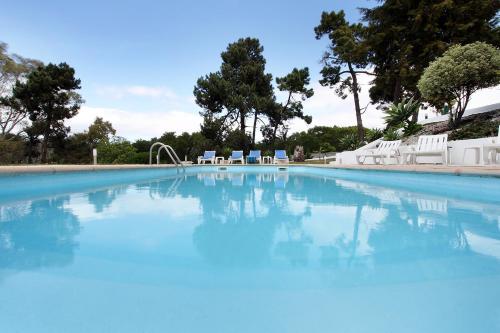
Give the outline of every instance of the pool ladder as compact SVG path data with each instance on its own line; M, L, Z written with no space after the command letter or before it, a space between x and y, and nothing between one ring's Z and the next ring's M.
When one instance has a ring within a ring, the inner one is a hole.
M160 146L158 150L156 158L157 160L157 165L161 164L160 163L160 154L162 149L165 150L170 158L174 163L177 169L178 172L180 167L185 173L185 167L173 148L171 146L164 144L161 142L155 142L155 143L151 145L149 153L149 164L152 165L152 152L154 147L159 145Z

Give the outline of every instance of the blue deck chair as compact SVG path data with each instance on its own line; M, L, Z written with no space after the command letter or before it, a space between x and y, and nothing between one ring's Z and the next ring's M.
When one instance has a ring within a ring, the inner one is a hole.
M244 165L244 160L243 151L241 150L239 151L232 151L232 153L228 160L229 162L229 164L234 164L235 162L240 161L242 165L243 163Z
M262 164L261 150L252 150L249 152L249 156L248 154L246 163L257 163Z
M205 151L203 156L199 156L198 159L198 164L205 164L206 162L210 162L211 164L215 164L216 152L214 151Z
M273 161L274 164L277 164L282 163L287 164L289 163L289 159L287 155L285 150L275 150L275 155Z

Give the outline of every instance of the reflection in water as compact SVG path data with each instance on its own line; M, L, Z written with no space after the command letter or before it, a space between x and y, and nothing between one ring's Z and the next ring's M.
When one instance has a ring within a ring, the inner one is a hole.
M77 243L74 239L80 230L80 225L77 217L69 210L64 207L68 203L69 197L61 195L61 197L32 201L32 202L1 207L0 224L0 268L6 268L18 270L27 270L53 266L64 266L71 263Z
M467 231L500 241L500 231L495 218L489 219L499 212L490 206L488 215L484 216L485 206L470 204L466 214L460 207L464 204L451 199L371 186L359 183L315 177L298 177L287 173L267 174L208 173L192 177L178 187L178 195L198 197L202 212L202 221L193 232L193 241L200 254L211 264L226 266L261 266L284 259L293 266L319 265L325 268L336 270L336 277L342 280L342 270L352 271L362 269L364 273L377 274L376 265L407 263L423 260L463 256L474 257L478 265L487 263L494 258L485 258L470 245L467 236ZM443 274L452 273L454 262L445 263L452 271L442 270ZM423 275L424 271L411 273ZM491 266L498 270L498 265Z
M93 192L89 192L87 195L89 203L93 205L96 213L102 213L105 208L109 208L112 203L116 200L118 196L122 195L126 192L127 186L122 186L120 187L116 187L108 189L101 190Z

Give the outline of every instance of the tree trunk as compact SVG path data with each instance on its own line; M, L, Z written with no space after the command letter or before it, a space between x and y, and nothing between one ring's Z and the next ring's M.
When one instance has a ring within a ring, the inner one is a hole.
M246 128L245 121L245 115L246 113L241 110L240 111L240 131L243 133L245 133Z
M253 124L252 141L252 148L256 148L255 147L256 129L258 117L258 113L259 112L255 111Z
M279 125L277 124L274 126L272 139L272 143L273 149L275 144L277 133L278 127Z
M455 112L450 111L450 124L453 129L456 129L460 125L463 115L465 111L470 98L470 94L466 93L464 97L464 101L462 102L459 98Z
M396 103L394 104L401 102L402 98L402 91L401 80L399 72L397 74L396 72L396 77L394 85L393 98L393 103Z
M44 130L44 135L42 143L41 159L41 163L47 163L48 142L49 131L48 128Z
M364 140L364 130L362 122L361 112L359 100L358 89L359 89L356 74L351 64L352 63L348 63L349 70L351 75L352 81L353 86L352 87L355 106L357 124L358 140L361 142L365 141Z

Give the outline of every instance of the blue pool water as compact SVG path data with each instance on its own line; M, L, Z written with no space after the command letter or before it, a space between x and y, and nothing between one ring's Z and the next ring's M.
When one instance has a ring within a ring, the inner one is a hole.
M275 167L235 167L223 172L214 167L193 168L183 175L170 170L119 171L0 176L0 332L455 332L500 332L500 178L337 170L297 167L278 172Z

